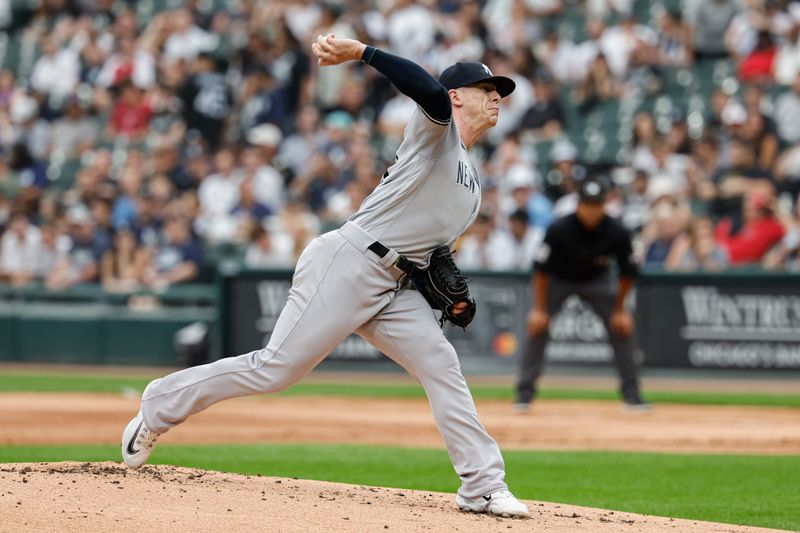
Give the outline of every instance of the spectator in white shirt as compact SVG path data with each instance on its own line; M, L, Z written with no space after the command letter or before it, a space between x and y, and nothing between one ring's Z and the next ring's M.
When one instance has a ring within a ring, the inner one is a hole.
M38 93L48 96L63 98L72 93L79 80L80 66L78 54L73 50L67 47L59 49L59 43L53 35L48 34L41 40L42 54L34 64L30 80L32 88Z
M135 40L131 37L122 37L118 42L118 50L106 60L95 82L102 87L111 87L126 79L130 79L133 84L141 89L148 89L154 86L156 78L155 60L151 54L142 48L138 48Z
M530 220L527 211L520 209L511 214L509 218L509 231L512 238L513 249L512 251L511 270L528 271L532 268L534 257L543 240L545 232L543 228L530 225Z
M209 52L217 47L219 41L218 37L203 30L195 25L191 12L185 8L174 10L172 17L174 31L167 40L164 47L164 55L170 60L193 60L202 52Z
M395 54L401 54L413 61L420 62L425 54L433 47L437 26L434 15L426 6L418 4L410 0L396 0L392 11L387 20L387 31L390 48Z
M257 225L254 229L251 237L252 241L246 251L244 261L246 266L250 268L287 268L294 266L294 252L295 244L292 238L287 234L280 232L267 231L263 226Z
M791 91L785 93L778 97L775 103L774 116L778 131L782 140L792 144L800 142L800 71L795 76Z
M512 238L506 230L496 228L490 215L480 212L468 233L463 239L457 251L456 260L459 267L465 270L492 270L499 271L510 270L514 268L514 243Z
M284 205L286 193L284 176L273 166L282 138L281 130L273 124L263 124L249 130L247 134L247 141L251 146L244 150L241 157L242 167L241 171L243 176L250 177L254 180L254 188L256 200L270 208L273 213L279 212Z
M40 230L35 226L31 224L27 216L23 213L17 213L11 217L8 229L0 240L0 278L6 279L15 285L26 285L33 281L36 273L36 266L43 246Z
M774 61L774 77L776 82L782 85L791 85L797 74L800 73L800 4L793 4L796 8L789 10L792 14L793 25L788 31L785 39L779 43L778 51Z
M614 75L619 79L623 79L628 69L632 64L632 59L644 54L644 50L657 45L657 35L650 27L638 24L635 15L632 11L623 15L620 24L608 28L604 32L600 42L600 47L603 54L607 59L609 67Z
M196 223L198 232L210 242L229 242L234 239L236 231L236 224L235 219L229 215L239 202L239 193L242 177L240 173L236 172L236 162L235 155L230 148L221 148L215 155L215 162L216 172L203 180L198 190L198 196L201 213Z

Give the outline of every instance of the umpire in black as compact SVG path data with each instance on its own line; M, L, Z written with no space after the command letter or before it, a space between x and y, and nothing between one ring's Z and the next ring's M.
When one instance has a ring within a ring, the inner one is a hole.
M637 410L645 410L650 407L640 396L637 372L633 359L633 317L626 309L624 303L637 272L632 256L632 245L629 233L619 222L605 214L604 207L606 190L600 181L586 180L581 183L576 213L558 219L549 227L533 266L534 305L528 316L530 338L520 361L515 412L527 411L536 393L536 382L542 371L549 334L550 319L570 295L577 295L601 317L608 332L621 382L620 389L626 407ZM612 260L617 264L618 280L612 273L610 266Z

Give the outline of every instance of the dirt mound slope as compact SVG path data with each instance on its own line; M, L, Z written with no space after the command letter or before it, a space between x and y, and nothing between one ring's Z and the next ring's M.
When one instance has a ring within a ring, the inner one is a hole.
M402 531L406 533L436 531L486 532L529 531L566 532L744 532L771 531L766 529L640 515L573 506L529 501L534 516L531 520L507 519L456 512L452 494L350 485L317 481L247 476L168 466L146 466L134 472L117 463L65 463L0 464L0 531L116 532L168 531L172 533L213 531L336 532Z

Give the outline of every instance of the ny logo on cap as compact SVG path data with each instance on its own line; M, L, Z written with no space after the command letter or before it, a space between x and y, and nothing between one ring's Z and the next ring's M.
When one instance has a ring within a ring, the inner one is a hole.
M489 68L486 64L481 63L481 64L483 68L486 72L488 75L493 76L493 75Z

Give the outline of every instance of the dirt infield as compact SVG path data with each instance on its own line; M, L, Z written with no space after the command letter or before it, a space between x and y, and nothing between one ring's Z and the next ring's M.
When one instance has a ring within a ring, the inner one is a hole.
M299 532L430 531L699 532L739 532L768 530L646 516L530 501L534 520L522 521L455 513L453 495L307 481L233 475L161 466L131 472L116 463L0 465L0 532L37 531L242 531ZM800 454L800 410L776 408L658 405L652 413L641 415L626 414L616 402L542 401L527 415L512 415L507 402L480 400L477 404L482 420L504 449L585 449L725 453ZM425 400L295 396L243 398L217 404L161 438L159 443L323 442L443 447ZM0 393L0 445L51 444L118 444L122 428L138 407L138 396L133 392L126 394Z
M477 404L482 421L504 449L562 449L774 454L800 454L800 410L787 408L669 405L657 405L653 412L645 414L626 414L617 402L567 401L541 401L526 415L513 415L506 401L479 400ZM251 397L222 402L197 415L188 423L162 437L161 443L200 443L305 442L347 443L434 447L443 447L426 400L329 397ZM139 407L136 395L32 393L0 393L0 444L114 444L118 442L121 429Z
M772 530L640 515L565 505L527 501L534 517L529 520L503 519L454 511L453 495L446 494L265 477L251 477L164 466L146 466L135 472L110 463L0 464L0 531L116 532L167 531L174 533L256 531L303 533L311 531L344 532L402 531L406 533L439 531L488 532L521 532L525 531L614 533L622 531L648 533L675 532L690 533L755 532Z

